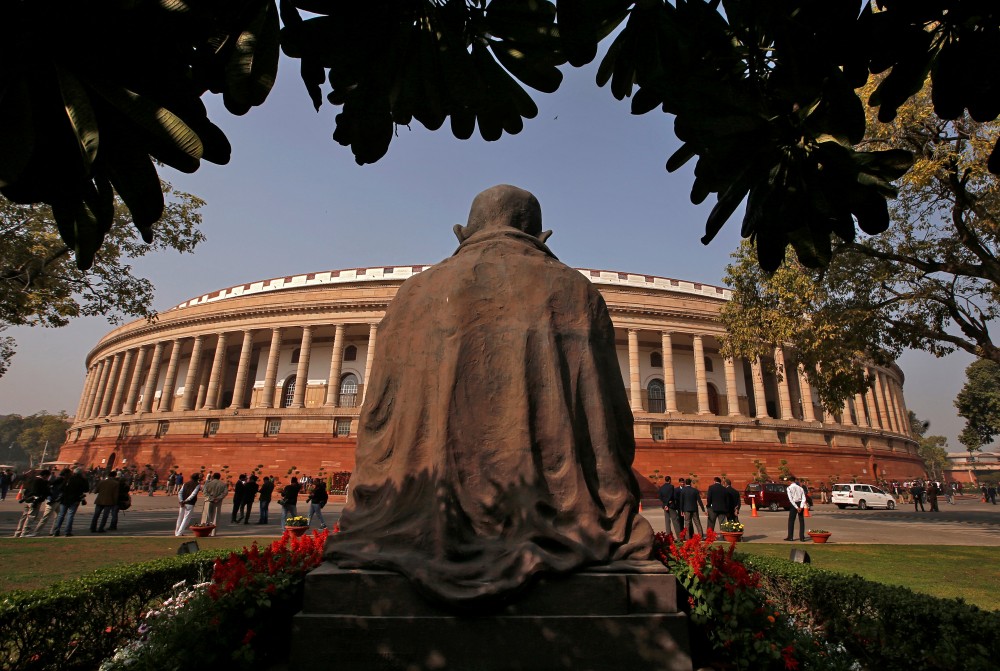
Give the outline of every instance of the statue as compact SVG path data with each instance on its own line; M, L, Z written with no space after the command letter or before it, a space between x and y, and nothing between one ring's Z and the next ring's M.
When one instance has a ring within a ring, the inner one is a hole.
M379 351L367 385L358 434L357 461L339 532L328 539L324 557L341 568L387 569L404 574L425 597L456 608L477 609L507 602L540 574L562 574L623 559L649 559L653 530L638 513L638 486L631 468L634 451L633 422L615 350L613 326L602 296L582 274L558 261L545 244L552 231L542 231L540 206L532 194L505 184L482 192L473 202L467 226L454 226L460 245L452 257L404 282L379 327Z

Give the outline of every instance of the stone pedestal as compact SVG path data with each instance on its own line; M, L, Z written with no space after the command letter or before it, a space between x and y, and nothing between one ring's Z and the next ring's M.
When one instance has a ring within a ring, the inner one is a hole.
M514 603L492 614L460 615L425 601L401 574L380 571L342 570L327 562L306 576L304 608L294 619L292 668L312 668L318 661L339 671L426 670L493 671L617 671L655 668L659 671L692 671L686 614L678 611L676 579L659 562L618 562L596 569L537 581Z

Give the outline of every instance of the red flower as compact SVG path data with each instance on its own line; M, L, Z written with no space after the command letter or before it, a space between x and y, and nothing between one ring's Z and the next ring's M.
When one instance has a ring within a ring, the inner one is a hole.
M248 629L242 641L243 645L249 644L256 634L252 629Z

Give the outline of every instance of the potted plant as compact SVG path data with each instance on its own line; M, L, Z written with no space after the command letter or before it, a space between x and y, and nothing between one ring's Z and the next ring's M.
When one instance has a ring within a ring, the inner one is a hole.
M745 528L743 524L737 521L727 521L722 523L720 527L722 535L725 541L732 543L739 542L741 541Z
M207 537L211 536L217 526L213 524L194 524L189 527L193 533L195 537Z
M826 530L820 529L811 529L806 532L811 538L814 543L826 543L829 538L832 534L832 532Z
M303 516L295 516L286 518L285 525L286 530L297 536L303 535L309 529L309 519Z

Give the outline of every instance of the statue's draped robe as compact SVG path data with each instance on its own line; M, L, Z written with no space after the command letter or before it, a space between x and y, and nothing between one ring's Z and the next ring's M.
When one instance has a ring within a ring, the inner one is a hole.
M638 513L638 486L631 469L634 452L633 423L616 354L613 327L603 298L585 277L558 261L534 236L509 228L481 231L465 241L453 257L404 282L379 327L378 352L366 388L348 504L340 521L341 532L329 538L324 555L342 568L390 569L404 574L426 595L449 604L468 607L504 599L525 586L538 572L561 573L622 558L648 559L653 531Z

